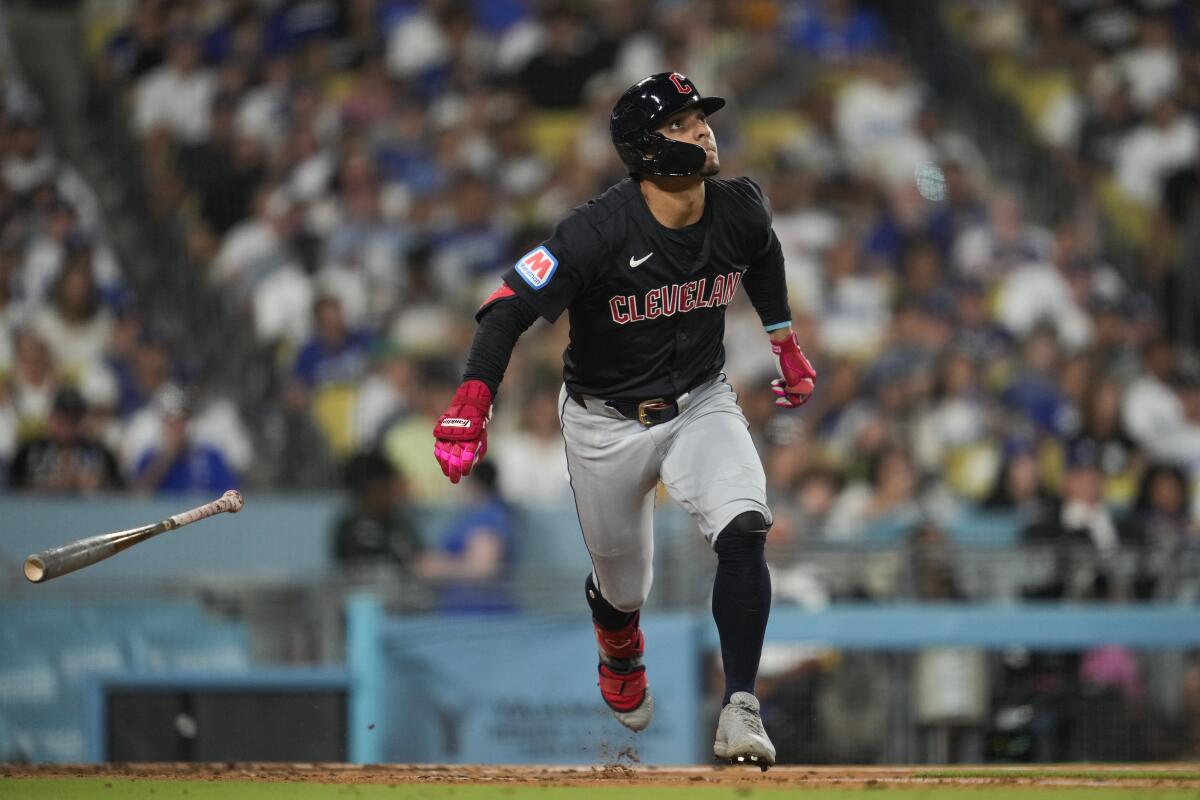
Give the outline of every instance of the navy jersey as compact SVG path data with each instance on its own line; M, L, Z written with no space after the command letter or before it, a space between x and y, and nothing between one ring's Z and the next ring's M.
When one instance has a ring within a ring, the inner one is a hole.
M551 323L566 309L570 320L570 343L564 355L564 381L572 392L616 400L641 400L654 397L673 397L717 376L724 364L724 312L746 276L773 273L771 285L782 286L783 261L779 243L771 227L770 209L760 188L751 179L706 179L705 209L699 222L681 229L665 228L654 218L635 180L627 178L565 216L548 240L521 258L503 277L507 286ZM766 326L788 322L786 288L783 296L755 304Z

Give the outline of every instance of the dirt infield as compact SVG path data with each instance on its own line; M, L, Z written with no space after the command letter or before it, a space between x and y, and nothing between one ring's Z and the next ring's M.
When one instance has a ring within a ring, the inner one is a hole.
M478 766L239 763L217 764L170 764L42 765L0 764L0 778L116 777L135 780L289 782L336 784L488 784L515 786L562 786L605 785L646 787L695 786L786 788L796 787L981 786L1038 786L1200 788L1200 764L1091 765L975 767L819 767L781 766L764 773L754 768L658 767L617 763L600 766Z

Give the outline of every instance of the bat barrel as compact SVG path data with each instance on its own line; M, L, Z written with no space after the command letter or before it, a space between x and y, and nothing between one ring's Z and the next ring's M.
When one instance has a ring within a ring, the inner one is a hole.
M92 537L30 555L24 562L24 575L30 582L40 583L80 569L108 558L160 531L157 525L132 530Z

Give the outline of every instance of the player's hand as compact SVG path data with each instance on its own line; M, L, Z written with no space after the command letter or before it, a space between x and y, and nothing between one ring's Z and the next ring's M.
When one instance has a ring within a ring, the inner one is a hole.
M446 411L438 420L433 431L435 442L434 454L444 473L454 483L458 483L462 476L469 475L473 465L484 457L487 447L486 427L491 415L492 393L485 383L477 380L469 380L462 384L456 392Z
M772 381L772 390L777 396L776 405L785 408L796 408L803 404L810 398L815 386L816 374L809 361L800 350L794 332L782 341L772 341L772 351L776 356L781 377Z

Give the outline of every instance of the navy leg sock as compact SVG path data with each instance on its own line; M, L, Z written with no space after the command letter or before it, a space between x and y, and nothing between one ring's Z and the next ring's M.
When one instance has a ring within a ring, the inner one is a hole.
M722 705L728 704L732 694L739 691L753 693L771 604L771 582L764 555L766 532L765 519L757 511L740 514L718 536L715 548L718 560L712 603L712 610L719 634L726 684Z

